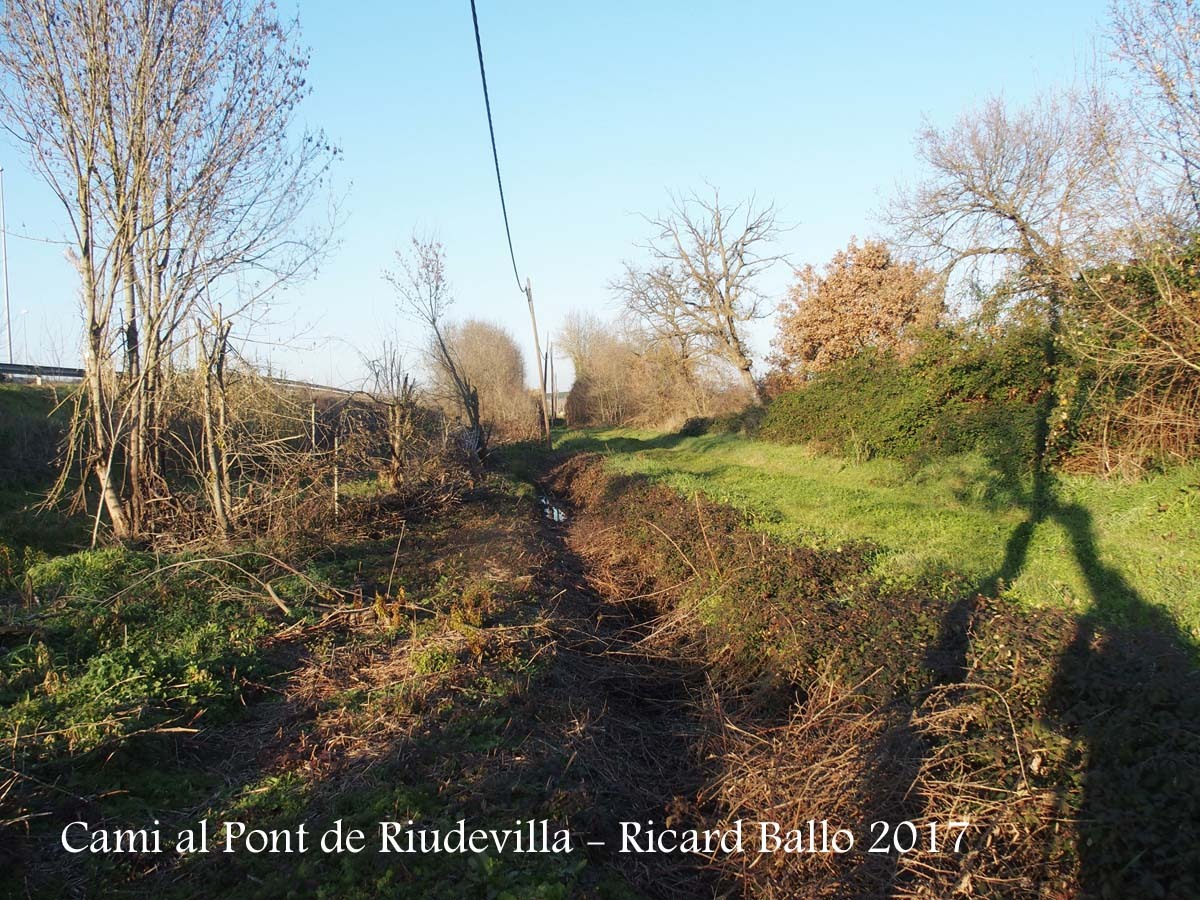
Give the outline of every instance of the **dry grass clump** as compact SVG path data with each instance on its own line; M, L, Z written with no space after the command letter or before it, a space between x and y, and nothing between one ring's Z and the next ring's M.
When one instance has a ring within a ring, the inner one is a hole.
M881 707L859 689L825 678L810 687L807 699L796 705L787 722L770 728L727 719L711 750L720 760L720 770L706 793L722 812L722 827L742 819L748 834L753 833L752 852L716 857L711 862L739 885L746 896L769 898L820 897L890 897L895 875L895 856L863 853L861 844L870 835L869 824L878 819L897 821L913 816L911 772L920 758L919 743L895 708ZM845 855L821 852L758 854L758 822L778 823L784 832L799 828L808 847L807 821L814 820L818 852L821 848L822 820L828 821L830 832L845 827L854 835L856 849Z
M860 690L822 678L784 725L767 728L727 720L713 751L722 765L708 792L728 823L778 822L783 829L799 828L806 837L808 820L814 819L819 842L822 822L852 831L856 849L845 854L815 852L732 855L713 858L712 864L726 872L748 896L768 898L862 897L1036 897L1052 886L1068 897L1078 878L1069 849L1071 819L1056 789L1028 781L1034 769L1045 775L1042 755L1024 758L1014 721L980 700L981 696L1003 708L1003 697L985 685L947 686L930 691L915 711L901 704L880 705ZM904 822L915 826L916 849L898 854L893 843L914 837ZM959 831L953 822L967 822L959 853L952 850ZM936 852L929 845L931 827L940 843ZM887 852L869 852L875 845Z
M1078 883L1078 873L1069 853L1073 815L1056 785L1046 783L1048 750L1030 748L1028 759L1021 747L1030 745L1029 721L1018 722L1004 694L985 684L967 683L943 687L931 692L911 718L912 729L924 738L929 751L920 761L913 788L923 799L928 822L970 821L962 854L905 854L898 858L899 877L913 896L1032 897L1072 895Z
M300 771L312 779L325 779L338 772L363 768L390 755L437 718L438 711L456 695L474 690L471 685L497 663L528 652L529 641L545 634L545 628L535 623L523 628L477 627L462 622L460 605L453 614L410 619L411 635L374 640L318 644L293 675L285 692L291 705L310 721L276 762L279 769ZM393 620L375 615L361 621L364 634L396 626Z

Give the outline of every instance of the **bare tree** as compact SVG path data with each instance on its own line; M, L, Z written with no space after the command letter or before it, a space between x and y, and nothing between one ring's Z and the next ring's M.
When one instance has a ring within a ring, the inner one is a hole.
M611 328L594 313L571 310L564 316L555 340L571 361L576 377L586 370L600 343L607 339Z
M645 248L651 257L651 266L642 269L627 263L625 273L612 287L622 296L630 314L645 323L651 332L689 352L694 344L735 367L756 404L763 401L762 389L753 376L751 355L743 330L747 322L767 316L766 298L756 285L761 275L783 256L763 252L780 232L773 206L761 207L752 199L731 205L723 203L716 188L709 199L698 194L675 198L668 214L646 218L655 231Z
M452 388L467 422L469 450L477 460L486 454L487 436L481 417L478 387L470 381L456 357L447 339L446 313L454 301L446 272L444 248L440 241L412 234L407 251L397 250L395 255L399 268L397 272L385 271L383 276L395 289L402 312L426 326L430 333L434 362Z
M697 371L701 363L714 355L712 338L698 330L682 298L687 289L686 280L665 266L655 270L639 270L626 263L625 275L612 286L622 298L625 329L637 338L632 342L642 348L642 355L649 353L672 370L686 387L694 414L698 415L700 402ZM753 389L753 380L746 384Z
M1112 6L1111 34L1117 58L1126 64L1134 90L1133 114L1137 124L1138 166L1155 172L1154 186L1165 186L1174 202L1147 209L1143 201L1146 177L1140 170L1122 182L1130 243L1126 257L1152 278L1154 303L1132 302L1128 290L1110 290L1111 269L1085 274L1085 303L1127 337L1119 343L1106 334L1105 345L1084 344L1083 351L1095 359L1141 370L1149 381L1175 380L1200 374L1200 314L1192 291L1180 288L1181 260L1192 255L1196 233L1200 226L1200 9L1186 0L1138 0ZM1123 166L1135 169L1134 158L1126 155Z
M652 389L643 377L641 358L635 345L610 325L591 314L571 313L557 338L572 361L575 380L566 400L565 411L569 422L578 425L612 425L629 424L639 418L643 411L645 395ZM668 398L659 396L656 401L660 410L669 404Z
M201 411L207 473L214 523L220 537L229 537L233 499L230 470L230 432L228 418L228 398L226 371L231 323L224 322L218 311L208 330L200 319L196 322L197 339L203 371L201 398Z
M1134 2L1113 3L1111 7L1111 37L1117 58L1126 64L1135 96L1132 106L1147 153L1146 158L1160 168L1188 212L1186 219L1191 227L1200 222L1200 53L1200 11L1191 0L1134 0Z
M387 463L382 476L388 487L395 491L403 481L406 464L415 453L414 442L418 431L416 394L417 388L416 381L407 370L398 342L384 339L378 356L362 358L370 376L371 387L369 392L374 402L385 409L387 418L386 430L388 445Z
M555 339L571 361L575 380L565 403L565 413L571 424L621 424L629 421L631 412L636 405L637 386L632 380L637 366L637 355L634 348L618 336L613 326L592 313L573 310L567 313Z
M164 379L170 360L185 341L188 320L204 298L249 272L266 279L237 302L243 306L280 281L296 276L315 260L329 232L302 234L298 226L336 151L318 135L294 132L296 112L306 93L307 54L296 46L297 26L281 24L269 0L10 0L0 21L0 111L67 212L72 235L72 254L80 274L86 380L88 466L96 477L115 535L126 538L145 529L152 501L168 491L161 470Z
M944 130L927 125L918 135L918 156L928 169L928 177L897 197L888 216L902 244L939 267L944 276L967 263L1016 285L1018 296L1047 302L1052 317L1070 282L1105 240L1104 231L1113 225L1108 214L1111 189L1111 129L1105 110L1086 96L1042 96L1027 108L1011 110L999 99L991 99Z
M940 267L945 280L964 265L973 268L972 284L979 285L982 275L1005 287L1001 294L1012 298L1018 310L1038 316L1046 325L1045 358L1046 384L1036 426L1035 495L1044 503L1047 487L1045 459L1064 420L1051 417L1064 387L1058 381L1058 355L1064 306L1072 296L1073 284L1087 265L1108 253L1116 187L1112 169L1115 144L1111 116L1099 93L1042 96L1026 108L1011 110L997 98L965 114L949 129L923 128L918 137L918 155L929 170L926 179L897 198L890 215L901 241Z

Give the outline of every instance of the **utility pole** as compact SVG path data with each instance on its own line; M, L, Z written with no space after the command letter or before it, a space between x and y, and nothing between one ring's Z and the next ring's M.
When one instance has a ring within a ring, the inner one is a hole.
M543 373L542 371L543 384L547 386L545 393L549 409L548 416L548 422L552 427L553 421L553 408L552 401L549 394L549 372L551 345L548 331L546 336L547 348L542 359Z
M13 352L9 289L6 222L3 185L3 168L0 166L0 251L2 258L6 328L8 356L9 365L14 363ZM26 363L30 362L27 358Z
M552 441L546 399L546 375L542 360L541 344L537 326L530 280L526 279L525 293L527 298L535 342L536 364L538 368L540 379L540 405L545 439L547 448L552 450Z
M548 351L550 367L551 414L551 420L552 424L556 423L558 419L557 396L557 387L554 362L554 354L552 343Z

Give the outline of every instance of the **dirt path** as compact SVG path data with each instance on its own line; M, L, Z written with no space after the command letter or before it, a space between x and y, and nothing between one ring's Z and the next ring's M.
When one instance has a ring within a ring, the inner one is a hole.
M615 849L620 846L620 823L634 821L663 826L667 819L695 818L696 799L708 776L699 749L710 734L695 702L705 683L700 667L648 649L645 640L655 621L648 604L605 601L592 586L588 563L575 549L576 541L589 539L588 512L568 508L563 499L544 494L551 499L540 527L547 554L541 577L561 594L552 623L558 642L558 662L546 686L555 694L569 698L577 726L567 735L570 761L596 801L585 822L591 840L603 840L607 848L595 851L595 858L626 867L637 886L651 896L706 896L716 885L697 859L676 854L621 858Z
M360 600L346 613L282 635L275 648L281 671L270 683L247 689L247 713L235 723L174 743L175 767L207 785L189 805L155 810L167 830L199 821L241 821L250 828L319 830L338 820L373 835L381 821L414 821L416 827L450 829L462 818L470 828L512 828L517 821L544 820L571 831L575 844L571 854L404 855L369 853L353 856L308 852L287 862L246 853L183 860L143 859L120 863L121 880L169 896L245 895L325 894L329 896L518 897L705 897L717 892L712 875L695 856L620 854L620 822L663 822L671 815L696 820L695 798L707 775L700 758L706 730L692 699L705 683L698 668L650 651L640 642L649 626L647 607L605 601L593 588L587 564L574 549L574 536L587 531L587 514L548 517L536 500L505 482L471 492L457 507L379 538L333 548L310 567L316 574L354 584ZM88 896L96 873L80 865L70 879L77 895Z

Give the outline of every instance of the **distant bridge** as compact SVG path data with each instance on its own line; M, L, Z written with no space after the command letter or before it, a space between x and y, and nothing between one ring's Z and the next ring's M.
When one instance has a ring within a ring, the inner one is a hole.
M56 380L83 379L85 374L83 369L52 366L44 366L8 363L0 363L0 380L4 381L11 380L13 376L20 376L38 379L52 379Z

